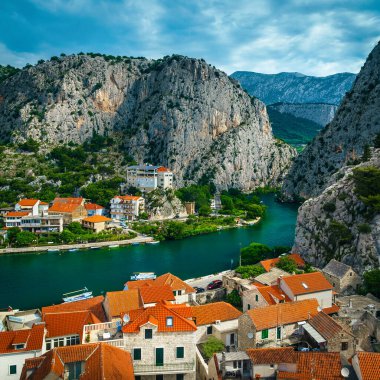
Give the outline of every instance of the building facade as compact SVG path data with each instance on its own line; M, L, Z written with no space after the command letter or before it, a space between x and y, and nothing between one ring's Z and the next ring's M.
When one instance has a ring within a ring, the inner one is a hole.
M117 221L124 220L133 221L139 217L140 213L144 212L145 206L145 199L139 196L125 195L123 196L116 196L110 200L110 215L112 219Z
M127 185L136 187L144 191L151 191L157 188L165 189L173 187L173 173L167 168L162 166L144 165L135 165L127 168Z

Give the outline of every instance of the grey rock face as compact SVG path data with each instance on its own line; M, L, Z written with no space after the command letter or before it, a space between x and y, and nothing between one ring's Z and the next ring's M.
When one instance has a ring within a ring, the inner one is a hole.
M298 73L285 72L277 74L262 74L253 72L241 71L237 71L230 76L239 81L243 87L248 91L250 95L255 96L262 100L266 104L271 104L280 102L293 103L326 103L339 105L345 93L350 90L355 79L356 75L351 73L340 73L324 77L320 77L308 76Z
M236 187L247 190L266 185L278 185L282 180L296 152L292 148L275 140L269 123L265 105L256 99L252 99L228 76L201 60L175 56L156 61L141 59L107 59L81 55L62 58L25 69L0 84L0 124L2 128L0 140L22 141L30 137L50 147L62 143L82 143L95 133L113 135L127 153L140 162L148 161L170 167L174 171L176 186L201 180L214 182L218 188Z
M360 157L366 144L372 145L376 134L380 133L380 44L378 44L368 57L356 80L352 89L344 98L332 122L324 128L296 159L289 172L283 186L283 194L289 198L299 197L308 198L318 195L325 189L330 178L333 174L347 163Z
M320 103L299 103L295 104L289 103L277 103L267 106L276 110L281 113L287 113L292 115L310 120L322 126L324 126L329 123L330 123L334 116L338 107L338 106L332 104Z
M176 197L174 191L170 189L165 190L157 189L153 191L146 194L145 198L146 202L145 204L147 212L150 216L150 220L160 220L177 217L187 217L188 215L185 208L180 199Z
M344 167L330 179L328 186L319 196L308 200L300 207L297 220L295 241L293 250L301 254L307 261L316 266L322 268L333 258L353 267L360 274L367 270L379 267L380 249L380 215L376 214L368 221L365 215L365 205L360 201L355 193L354 182L351 175L354 168L370 166L380 168L380 149L373 152L374 157L369 161L356 166ZM332 227L335 223L339 223L338 228L348 231L352 234L352 241L341 244L336 244L336 237L340 234ZM359 232L359 226L363 224L368 224L371 232L367 233Z

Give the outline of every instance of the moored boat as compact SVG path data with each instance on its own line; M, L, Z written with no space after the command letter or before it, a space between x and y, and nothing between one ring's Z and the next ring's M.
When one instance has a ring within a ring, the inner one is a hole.
M51 252L57 252L61 250L59 249L49 249L46 251Z
M112 248L116 248L120 246L117 244L113 244L115 245L110 245L107 247Z
M68 250L70 252L74 252L79 250L77 248L73 248Z
M161 243L158 241L151 241L147 242L147 244L155 245Z
M135 246L140 245L140 242L132 242L131 244Z
M130 277L132 281L133 280L138 280L155 279L156 277L156 276L154 272L134 272L134 274Z
M65 303L88 299L93 297L92 291L89 291L85 286L85 288L70 292L66 293L64 293L62 298Z

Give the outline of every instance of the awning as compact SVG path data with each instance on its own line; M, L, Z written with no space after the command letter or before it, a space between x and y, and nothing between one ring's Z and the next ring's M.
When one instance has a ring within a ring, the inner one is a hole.
M318 331L313 328L309 323L305 323L303 326L303 329L308 332L308 333L318 344L325 343L326 341L318 332Z

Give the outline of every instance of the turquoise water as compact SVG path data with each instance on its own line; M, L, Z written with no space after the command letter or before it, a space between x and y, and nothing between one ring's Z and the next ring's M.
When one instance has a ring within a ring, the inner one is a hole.
M276 203L273 195L265 195L261 198L268 207L266 215L260 223L254 226L227 230L177 241L169 241L154 245L130 246L110 249L84 250L73 252L55 252L36 254L17 254L0 256L0 309L10 306L23 309L47 305L60 302L62 293L82 288L86 286L97 295L106 291L123 289L123 285L134 271L152 271L158 274L170 272L184 279L209 274L228 269L238 264L239 250L253 241L264 243L271 246L280 245L292 245L293 241L297 209L295 205Z

